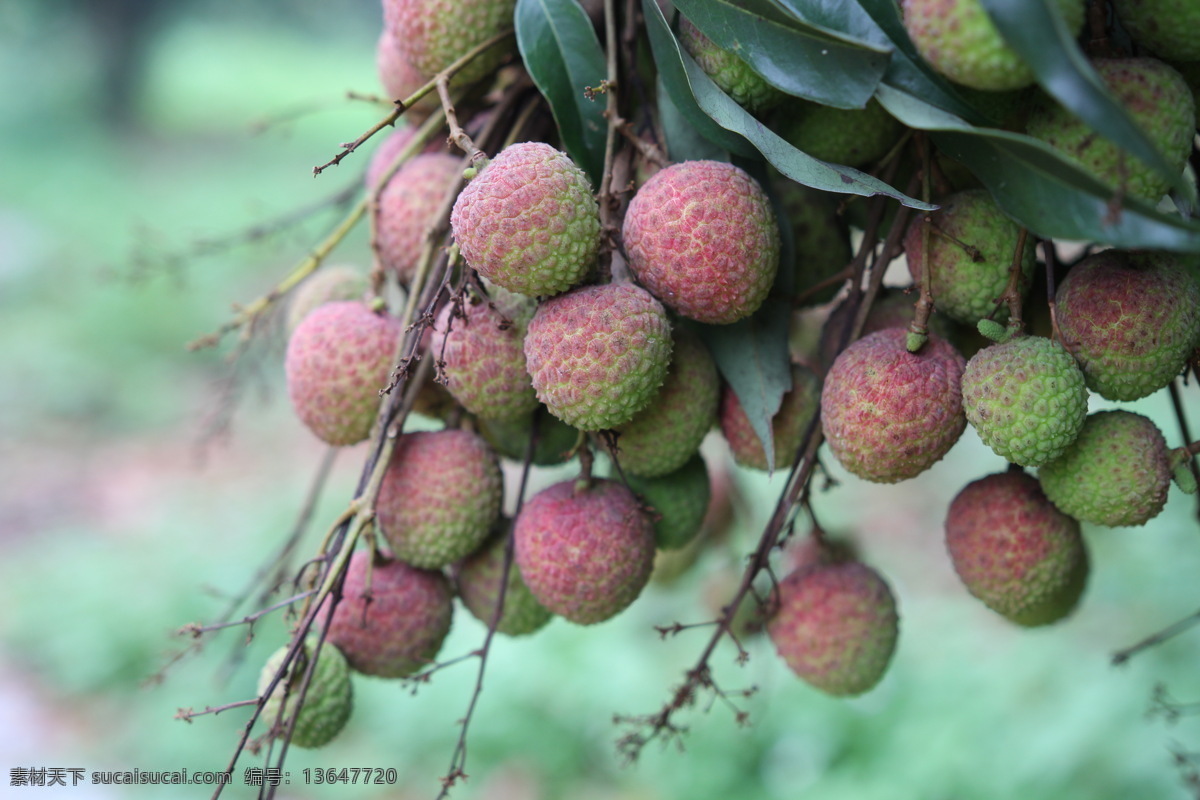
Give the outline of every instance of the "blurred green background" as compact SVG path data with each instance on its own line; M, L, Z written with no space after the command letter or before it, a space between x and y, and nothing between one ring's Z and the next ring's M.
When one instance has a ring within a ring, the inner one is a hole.
M189 354L183 345L227 320L230 305L265 292L339 217L328 200L360 179L363 155L314 180L310 171L377 119L379 108L346 98L346 90L376 92L377 1L20 2L0 4L0 550L0 766L122 770L222 769L248 715L243 708L182 723L175 711L251 698L260 664L287 636L278 614L260 621L248 648L241 628L208 639L204 650L163 669L189 641L172 634L184 623L215 620L286 537L324 451L291 417L283 392L278 336L256 349L232 407L224 348ZM686 714L685 748L651 746L628 768L616 756L614 715L656 712L708 638L703 628L661 641L652 625L706 620L720 600L707 599L754 540L784 480L737 472L741 520L729 547L709 554L677 584L651 588L629 611L607 624L582 629L557 620L532 639L497 641L469 741L468 780L453 793L459 798L591 798L1050 799L1188 797L1173 751L1200 749L1200 719L1185 716L1175 727L1146 714L1159 681L1183 700L1200 700L1200 631L1186 634L1113 669L1110 654L1186 615L1200 603L1200 539L1193 500L1174 492L1165 513L1141 530L1087 529L1094 571L1079 612L1046 630L1017 630L968 597L951 571L940 537L944 508L962 484L1004 467L969 431L946 459L916 481L882 488L847 477L814 501L827 528L852 534L899 595L903 631L892 669L877 690L851 702L828 699L793 678L763 639L748 641L751 659L742 667L724 646L712 662L722 687L759 689L740 703L751 723L740 728L720 701ZM280 796L433 798L449 759L476 674L471 661L439 673L416 693L397 683L360 679L351 724L328 749L290 752L291 783ZM13 797L205 797L206 787L87 787L11 790ZM395 787L304 786L300 769L355 766L397 768ZM364 451L358 447L342 454L318 509L308 548L349 497ZM483 627L461 612L442 655L466 654L482 641ZM322 209L274 235L238 245L239 233L308 207ZM1125 406L1154 416L1175 445L1180 439L1165 395ZM341 247L335 260L368 265L361 230ZM245 754L226 797L252 796L240 770L263 762ZM1191 385L1184 396L1194 413L1200 391Z

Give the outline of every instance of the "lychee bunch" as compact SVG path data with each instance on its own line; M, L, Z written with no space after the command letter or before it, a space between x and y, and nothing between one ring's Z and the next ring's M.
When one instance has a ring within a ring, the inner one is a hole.
M839 462L851 473L873 482L892 483L914 477L941 459L964 431L967 421L962 409L961 380L966 361L950 344L933 335L917 353L910 353L906 348L907 330L892 327L857 340L839 355L826 376L821 397L821 417L826 440Z
M297 416L320 439L332 445L350 445L367 439L380 404L380 391L387 386L396 348L403 331L399 322L386 314L373 312L360 302L343 301L322 304L304 318L289 338L285 366L289 397Z
M634 495L624 485L610 480L594 479L590 481L564 481L544 489L525 502L514 524L515 556L525 583L543 606L574 623L586 625L605 621L622 611L636 599L649 580L654 560L655 545L653 525Z
M504 586L503 609L496 623L496 631L511 636L527 635L544 627L552 617L552 613L539 603L525 583L514 559L510 566L507 583L504 579L504 560L512 522L506 520L499 524L484 545L457 565L454 570L454 580L458 595L471 614L486 625L491 625L500 597L501 587Z
M382 533L398 558L416 567L434 569L446 566L468 555L482 543L499 517L503 494L502 477L496 455L482 438L466 430L447 429L406 433L399 437L393 456L380 485L376 506L377 519Z
M1175 174L1181 173L1190 153L1195 127L1195 101L1183 77L1173 68L1160 60L1144 58L1096 59L1091 63L1109 91L1164 158ZM1049 144L1112 188L1149 201L1158 201L1171 187L1168 179L1097 132L1047 95L1042 95L1026 121L1028 134Z
M325 608L318 619L327 626L327 642L337 646L355 671L376 677L395 678L407 676L430 664L438 654L451 625L453 609L453 595L449 582L442 572L415 568L399 560L373 559L369 550L356 550L347 565L342 596L330 619Z
M600 242L599 210L586 174L565 154L542 142L526 142L507 146L470 181L457 198L450 218L454 236L468 265L502 288L532 296L556 295L582 281L594 265Z
M726 162L698 160L678 163L656 172L638 191L630 203L623 225L623 238L633 274L664 304L686 317L711 324L729 324L752 314L765 301L779 267L780 235L771 203L757 181L740 168Z
M336 646L326 641L321 647L302 704L299 703L304 678L311 659L317 656L317 640L311 636L305 642L265 702L260 717L274 736L283 736L295 715L290 744L304 748L318 748L330 742L344 727L352 711L353 697L350 675L346 660ZM289 646L283 646L270 656L260 672L258 691L261 696L265 692L284 662Z
M361 300L367 292L368 284L366 277L357 269L348 265L334 265L323 267L300 283L290 297L287 309L287 330L292 333L309 313L319 306L329 302L342 301Z
M1037 466L1057 458L1075 440L1087 414L1088 395L1083 376L1075 360L1063 346L1053 340L1035 336L1020 336L981 350L967 362L962 380L963 404L967 419L985 444L1002 457L1022 466Z
M700 67L716 84L739 104L752 113L768 110L788 96L770 84L745 61L736 54L719 46L706 36L687 19L681 17L679 28L679 41Z
M418 71L426 75L436 74L477 46L512 26L516 0L383 0L384 25L394 35L406 60ZM463 82L473 82L492 72L512 45L500 46L478 58L456 75Z
M768 464L764 447L732 387L726 384L722 391L719 420L722 433L729 446L735 462L744 467L760 470L786 469L790 467L809 427L820 406L821 381L814 371L804 365L792 364L791 369L792 386L783 396L779 409L772 418L771 423L774 458L772 464Z
M524 345L526 362L538 399L557 417L572 426L588 432L620 426L650 404L665 379L671 359L672 348L671 327L663 307L650 293L629 282L586 286L542 302L529 323Z
M1078 521L1056 508L1045 496L1037 479L1017 469L971 481L951 502L945 524L946 543L954 568L968 590L990 608L1019 625L1033 626L1053 623L1072 611L1083 590L1088 571L1088 558Z
M379 193L376 222L377 228L376 244L381 262L394 272L402 285L407 286L413 281L428 231L437 221L438 212L447 196L461 178L461 160L446 153L423 153L415 156L401 166Z
M1182 370L1200 335L1200 284L1184 265L1167 253L1130 253L1107 249L1076 264L1060 284L1056 294L1057 320L1062 335L1081 365L1088 386L1107 399L1125 401L1142 398L1167 385Z
M931 288L936 308L954 320L973 326L980 320L995 313L992 318L1001 323L1008 320L1008 306L996 307L1007 285L1020 226L1003 213L988 191L980 189L958 192L944 199L939 210L931 213L928 234L923 231L926 225L923 216L916 217L908 228L904 241L908 268L915 284L920 286L926 259L931 272ZM1022 253L1019 293L1025 295L1035 262L1033 246L1027 244ZM928 241L928 254L925 249L926 236Z
M1088 416L1076 440L1063 455L1039 468L1038 478L1047 497L1063 512L1077 519L1107 526L1140 526L1159 514L1165 505L1171 478L1171 467L1164 437L1153 421L1139 414L1123 410L1099 411Z
M887 584L876 571L858 561L820 563L792 571L778 585L778 607L767 623L767 631L779 654L796 674L815 688L833 696L850 696L862 694L875 686L885 673L895 648L899 621L894 597Z

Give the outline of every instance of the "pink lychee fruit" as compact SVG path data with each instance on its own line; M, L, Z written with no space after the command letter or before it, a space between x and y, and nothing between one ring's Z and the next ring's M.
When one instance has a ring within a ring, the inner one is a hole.
M325 266L302 281L290 296L287 309L287 328L289 332L294 331L299 324L312 310L327 302L361 300L365 295L369 286L366 277L358 268L347 265L332 265Z
M757 470L786 469L790 467L819 408L821 389L821 381L814 371L804 365L792 364L791 369L792 386L784 395L779 409L771 419L774 461L769 466L762 442L732 387L727 385L723 388L719 416L721 431L729 446L735 462L744 467Z
M473 49L512 26L516 0L383 0L384 25L393 33L406 60L418 71L427 75L433 75L446 68ZM464 82L474 82L493 71L514 47L510 38L488 50L457 73L457 78Z
M446 153L423 153L415 156L404 164L390 179L379 195L377 215L377 248L382 263L396 274L400 284L407 286L412 282L430 229L436 224L438 211L461 179L461 161Z
M430 81L430 77L412 66L405 57L403 49L396 39L392 31L385 26L377 42L376 57L377 70L380 82L388 98L394 101L403 101ZM405 118L416 123L424 120L441 105L436 90L428 93L410 107L405 109Z

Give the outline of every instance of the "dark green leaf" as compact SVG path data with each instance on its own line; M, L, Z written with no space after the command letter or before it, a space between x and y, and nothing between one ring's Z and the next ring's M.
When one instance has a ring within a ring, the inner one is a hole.
M606 131L603 94L590 101L585 95L585 87L598 87L606 75L605 58L591 22L576 0L518 0L514 18L518 46L526 69L549 104L558 126L564 147L569 155L586 171L595 187L599 187L603 165Z
M1120 103L1115 101L1078 46L1060 13L1042 0L983 0L984 8L1007 43L1033 70L1040 85L1060 103L1097 132L1148 165L1179 189L1184 187L1183 177L1170 166Z
M657 95L660 120L666 142L668 157L673 161L704 160L730 161L729 153L709 140L703 137L681 112L672 100L660 77L658 84Z
M853 39L840 32L821 29L801 21L790 21L764 0L734 4L728 0L677 0L676 7L713 42L743 59L770 83L788 93L826 105L842 108L863 108L888 65L889 49Z

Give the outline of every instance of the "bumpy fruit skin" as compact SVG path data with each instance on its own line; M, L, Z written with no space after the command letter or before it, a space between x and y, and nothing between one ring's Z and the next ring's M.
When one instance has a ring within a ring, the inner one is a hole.
M327 624L327 640L341 650L352 669L363 674L386 678L405 677L432 663L450 629L453 611L453 595L449 581L441 571L419 569L397 560L373 560L369 550L356 550L347 565L342 597L330 619L324 608L319 618Z
M779 654L796 674L815 688L833 696L852 696L864 693L878 684L885 672L895 648L898 632L898 615L894 597L888 586L877 572L859 562L814 565L794 570L778 586L779 607L767 622L767 631Z
M646 291L630 283L585 286L542 302L529 324L524 345L526 361L538 399L558 418L580 430L591 431L613 428L629 421L652 401L666 377L672 354L671 327L662 305Z
M685 18L680 18L679 41L701 68L716 84L739 104L752 113L768 110L781 102L787 95L770 84L746 62L734 53L718 46Z
M533 296L557 295L582 281L593 267L600 244L600 214L587 176L567 155L540 141L512 144L499 153L461 192L450 215L454 236L467 263L485 277L505 289Z
M406 286L412 282L425 242L426 233L436 221L437 213L447 195L461 178L461 163L459 159L446 153L423 153L415 156L399 168L380 193L378 200L377 221L377 245L380 258L384 265L395 272L400 283Z
M699 533L711 499L710 477L704 459L696 452L684 466L668 474L651 478L628 476L628 485L650 508L654 517L655 542L658 549L678 550L691 542Z
M1185 61L1200 59L1200 37L1196 36L1200 28L1200 6L1192 0L1114 0L1113 6L1122 25L1138 45L1148 49L1161 58Z
M956 572L970 593L1005 618L1023 626L1038 626L1058 621L1074 609L1086 582L1089 561L1078 521L1057 509L1044 495L1037 479L1021 470L990 475L966 485L952 501L945 522L946 545Z
M1191 148L1195 127L1195 101L1182 75L1163 62L1149 58L1125 58L1121 59L1096 59L1091 63L1114 98L1122 105L1176 174L1182 172ZM1056 149L1112 188L1149 201L1158 201L1168 190L1171 184L1150 167L1098 134L1080 119L1047 96L1042 94L1028 118L1027 133Z
M306 316L289 337L285 366L289 396L297 416L319 438L332 445L350 445L367 439L380 404L379 391L387 385L396 346L403 331L399 321L385 314L374 313L360 302L342 301L323 304Z
M406 59L415 69L427 75L436 74L475 47L512 26L516 0L383 0L384 26L393 33ZM493 71L505 54L507 48L491 52L473 62L456 75L463 82L473 82Z
M499 516L503 494L502 477L496 455L481 437L464 430L449 429L435 432L415 432L402 435L381 483L376 506L379 526L397 558L419 568L434 569L449 565L475 550L484 540Z
M902 0L903 18L905 27L921 55L938 71L954 82L976 89L994 91L1018 89L1034 82L1034 73L1004 41L986 13L980 0ZM1055 0L1055 4L1065 19L1069 30L1076 35L1082 27L1085 3L1081 0Z
M737 166L724 162L699 160L678 163L659 171L644 184L631 201L622 228L630 268L640 283L670 308L687 317L710 324L729 324L752 314L767 297L779 266L780 234L770 202L757 181Z
M821 414L825 437L838 461L850 472L871 482L892 483L915 477L941 459L964 431L967 422L962 409L961 380L965 364L963 357L947 342L932 335L918 353L907 352L905 328L888 328L858 340L840 354L827 374L821 397Z
M504 574L503 567L510 523L504 522L480 549L458 564L454 571L455 585L460 598L471 614L486 625L491 624L499 597ZM526 585L514 560L510 568L504 592L504 607L496 626L497 631L509 636L527 635L539 630L549 622L553 614L539 603Z
M1021 228L1003 213L986 190L966 190L945 198L939 211L933 212L928 235L928 259L932 272L932 292L937 309L952 319L971 326L991 314L1007 285L1014 250ZM909 226L904 240L909 272L917 286L921 285L924 259L923 216L918 216ZM1021 264L1022 277L1019 288L1021 295L1027 294L1035 261L1033 245L1026 243ZM1001 306L992 318L1004 323L1010 315L1006 306Z
M1167 385L1183 368L1200 330L1200 284L1184 265L1167 254L1133 254L1106 249L1074 265L1056 292L1057 320L1063 337L1080 363L1088 386L1107 399L1127 401L1144 397Z
M538 404L526 367L523 345L525 329L534 309L533 301L506 292L506 298L498 295L491 300L475 297L467 298L461 308L462 316L457 316L455 305L447 304L436 319L431 347L432 356L442 365L448 390L464 408L482 418L511 419L531 414Z
M344 727L353 709L352 685L347 661L337 647L327 641L322 646L292 732L291 744L303 748L319 748L330 742ZM311 637L272 691L263 708L261 718L276 735L282 736L286 731L296 707L309 659L316 653L316 639ZM270 656L259 674L258 693L264 693L284 661L289 646L283 646Z
M294 331L307 315L317 307L329 302L359 300L366 294L368 287L366 277L356 268L342 265L324 267L304 280L296 289L288 302L287 321L288 332Z
M1038 466L1059 457L1075 439L1087 416L1088 395L1083 376L1075 360L1063 346L1050 339L1033 336L1023 336L982 349L968 361L962 379L964 414L983 442L999 455L1021 466Z
M903 129L902 124L888 113L873 97L863 109L841 109L808 102L789 103L786 116L777 123L780 135L790 143L810 156L832 163L858 167L869 165L881 159L896 143Z
M606 621L626 608L637 598L649 579L653 565L655 548L653 525L633 494L622 484L607 480L593 480L590 487L577 487L576 481L565 481L544 489L525 503L514 524L515 556L523 577L531 592L547 608L572 622L584 625Z
M392 100L405 100L429 81L431 77L424 74L412 66L405 57L403 49L397 41L393 32L385 27L377 41L376 56L377 72L382 86L388 98ZM436 91L428 93L405 111L405 118L415 124L427 118L440 104Z
M1165 441L1158 427L1149 419L1139 414L1122 410L1100 411L1089 416L1075 441L1061 457L1039 468L1038 476L1045 494L1063 512L1080 520L1107 526L1140 526L1160 513L1166 502L1171 475Z
M696 453L706 435L716 422L720 388L720 380L715 362L703 342L693 333L678 327L675 332L672 358L664 383L649 405L627 422L615 428L618 434L618 459L625 473L647 477L662 476L679 469Z
M779 409L772 419L772 436L774 456L773 466L769 466L762 443L732 388L727 385L723 388L719 416L721 431L729 446L735 462L741 466L757 470L786 469L790 467L806 432L819 408L821 391L821 380L814 371L803 365L793 363L791 367L792 387L783 397Z

